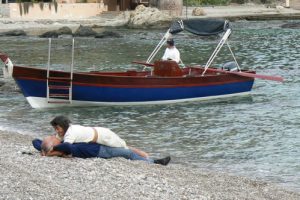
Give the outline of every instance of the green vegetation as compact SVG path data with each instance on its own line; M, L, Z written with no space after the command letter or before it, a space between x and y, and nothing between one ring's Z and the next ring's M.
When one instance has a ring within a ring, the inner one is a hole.
M46 3L51 11L52 3L55 9L55 12L57 12L57 9L58 5L56 1L57 0L50 0L46 1L48 0L43 1L35 0L17 0L17 3L19 3L19 7L20 15L27 14L29 13L29 8L32 7L33 7L33 3L39 3L40 9L43 10L44 8L44 3Z

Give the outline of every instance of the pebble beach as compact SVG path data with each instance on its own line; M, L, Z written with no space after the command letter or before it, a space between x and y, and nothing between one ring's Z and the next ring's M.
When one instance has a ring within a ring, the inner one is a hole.
M167 166L162 166L153 164L149 164L139 161L133 161L117 158L107 160L98 158L88 159L49 157L42 157L31 145L32 136L30 136L0 131L0 147L1 151L0 160L0 171L1 177L0 188L0 199L80 199L174 199L195 199L199 200L218 199L244 199L261 200L265 199L282 200L296 200L300 199L300 194L292 192L268 183L230 175L223 173L185 167L171 163Z

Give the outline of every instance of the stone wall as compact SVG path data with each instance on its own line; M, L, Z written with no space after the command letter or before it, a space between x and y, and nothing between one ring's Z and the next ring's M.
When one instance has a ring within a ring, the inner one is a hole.
M0 17L9 17L10 16L9 12L10 14L9 4L0 4Z
M107 11L107 7L102 3L79 3L71 4L60 3L56 4L50 3L42 3L44 4L36 3L21 3L23 4L15 3L9 3L9 14L10 18L15 19L79 19L91 17L98 15L104 11Z

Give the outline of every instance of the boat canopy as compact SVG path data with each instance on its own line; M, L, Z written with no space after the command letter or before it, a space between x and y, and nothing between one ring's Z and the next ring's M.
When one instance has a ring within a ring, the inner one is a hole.
M181 20L173 22L169 30L169 33L174 34L178 33L184 30L185 30L196 35L203 36L207 36L216 35L225 32L229 27L229 22L226 20L206 19L189 19L185 20Z

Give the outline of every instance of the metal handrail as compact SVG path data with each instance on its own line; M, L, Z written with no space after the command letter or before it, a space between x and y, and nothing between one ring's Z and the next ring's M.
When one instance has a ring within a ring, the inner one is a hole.
M49 101L49 92L50 94L49 87L49 82L50 68L51 52L51 38L49 38L48 49L48 58L47 73L47 101Z

